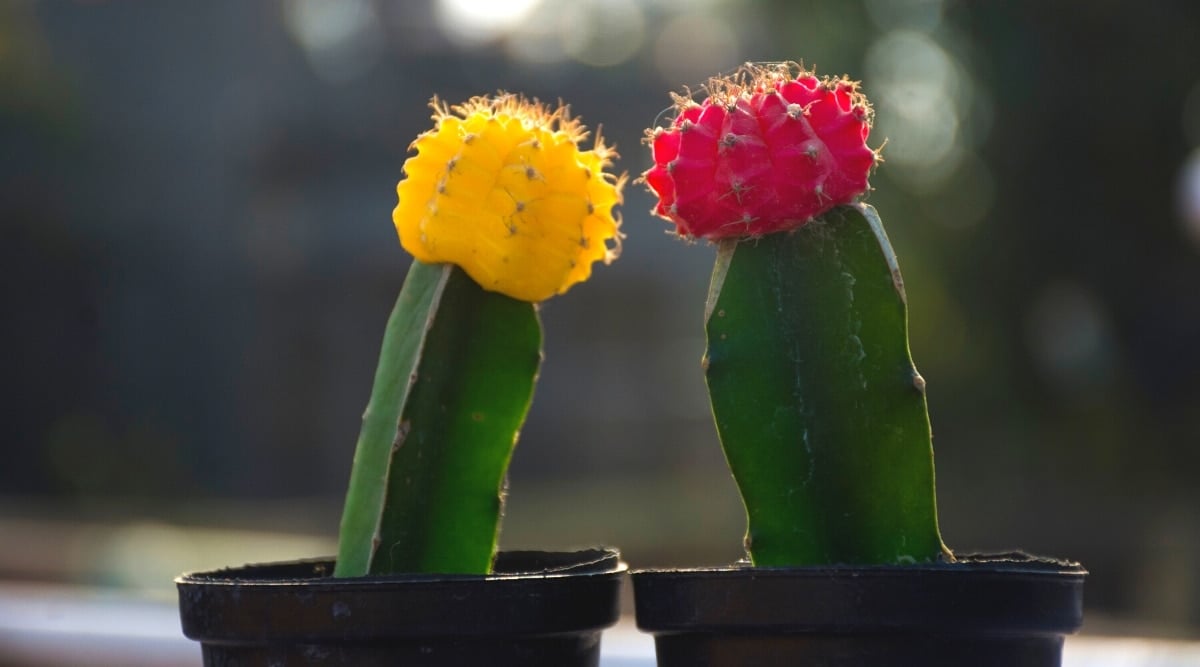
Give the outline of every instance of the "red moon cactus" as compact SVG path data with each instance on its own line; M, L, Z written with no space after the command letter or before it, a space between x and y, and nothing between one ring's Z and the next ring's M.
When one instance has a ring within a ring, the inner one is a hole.
M674 96L678 113L668 128L655 128L649 135L655 165L642 176L660 200L653 212L675 223L680 236L710 239L755 236L797 228L835 206L851 202L868 189L868 175L880 156L866 144L872 117L871 106L854 81L844 78L821 78L793 63L769 66L747 64L731 77L711 79L706 88L709 97L698 103L688 97Z

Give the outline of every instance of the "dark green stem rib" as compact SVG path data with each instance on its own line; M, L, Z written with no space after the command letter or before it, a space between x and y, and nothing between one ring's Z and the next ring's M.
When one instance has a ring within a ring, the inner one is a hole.
M840 207L794 232L723 243L718 255L707 307L708 347L704 362L714 416L725 453L748 511L747 550L755 566L923 562L937 558L944 550L937 528L933 458L923 380L914 367L908 349L906 299L895 257L874 208L859 205Z
M541 357L541 328L535 305L483 290L459 269L449 265L428 265L414 261L388 323L370 401L364 415L342 520L335 577L397 572L488 573L492 564L502 506L502 483L517 437L530 404Z

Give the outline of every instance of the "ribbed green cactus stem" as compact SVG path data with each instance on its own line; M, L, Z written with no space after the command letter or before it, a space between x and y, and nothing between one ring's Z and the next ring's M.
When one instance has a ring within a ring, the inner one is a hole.
M520 428L528 411L541 360L541 328L536 305L484 290L456 266L446 264L428 265L414 260L388 322L370 400L364 415L342 519L335 576L348 577L377 573L489 573L494 559L503 500L503 483Z
M928 562L948 553L939 537L935 499L933 456L924 381L914 367L908 347L906 295L896 258L875 209L859 204L838 207L797 230L741 240L727 239L720 245L706 309L708 347L703 363L721 443L748 512L747 553L757 566Z

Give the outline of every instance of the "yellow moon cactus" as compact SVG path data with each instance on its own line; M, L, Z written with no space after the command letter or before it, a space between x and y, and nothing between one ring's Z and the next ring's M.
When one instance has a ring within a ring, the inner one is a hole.
M612 209L622 201L621 190L625 180L604 171L617 154L597 135L592 150L579 147L588 133L562 104L552 110L535 100L502 93L493 98L477 97L451 108L433 98L435 128L419 136L410 148L417 152L404 163L405 178L397 185L399 202L392 215L403 247L421 262L458 264L482 288L525 301L539 302L589 278L594 261L613 261L620 251L620 220Z

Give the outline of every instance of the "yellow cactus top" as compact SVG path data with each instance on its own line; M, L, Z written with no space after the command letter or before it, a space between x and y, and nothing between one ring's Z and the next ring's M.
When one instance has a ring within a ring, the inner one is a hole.
M411 147L418 152L404 163L405 178L397 185L399 202L392 215L403 247L422 263L455 263L484 288L530 302L539 302L589 278L593 261L611 262L620 253L620 220L612 209L622 201L621 190L625 180L603 171L617 154L597 136L591 151L579 148L588 133L563 105L551 110L537 101L502 93L494 98L476 97L461 105L448 107L433 98L435 128L419 136Z

